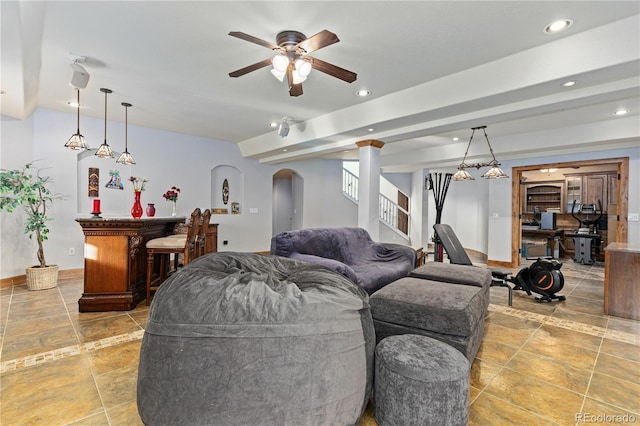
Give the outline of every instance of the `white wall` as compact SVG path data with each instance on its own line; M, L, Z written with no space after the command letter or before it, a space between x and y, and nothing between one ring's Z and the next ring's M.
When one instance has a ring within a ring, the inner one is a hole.
M211 221L219 223L219 251L268 251L272 230L272 176L277 170L288 168L297 172L304 183L303 196L303 227L322 226L357 226L357 208L341 194L342 161L310 160L278 165L264 165L255 160L243 158L235 144L175 133L129 125L128 133L129 149L138 164L124 167L116 164L114 159L91 159L100 169L100 197L109 196L101 204L102 210L110 215L129 217L133 198L130 182L125 181L125 191L104 189L109 169L120 169L123 180L131 176L144 176L150 179L142 196L142 203L156 202L157 216L170 216L172 204L162 199L162 194L173 185L182 189L178 202L178 215L188 216L195 207L211 208L211 170L221 165L235 167L243 173L243 202L240 215L214 215ZM88 166L78 169L78 152L65 149L63 145L75 130L75 114L39 109L31 117L22 121L2 117L0 145L0 165L4 168L17 168L35 159L53 180L52 191L66 196L65 200L55 202L51 209L50 238L44 245L48 263L57 264L63 269L83 268L84 235L74 218L90 215L91 200L87 193ZM36 245L22 233L23 215L2 213L0 217L2 236L0 240L1 266L0 277L5 278L24 274L24 267L35 263ZM93 148L97 148L104 139L104 120L81 117L81 131ZM108 141L113 150L122 150L124 143L124 123L108 122ZM75 256L69 256L69 248L75 248Z

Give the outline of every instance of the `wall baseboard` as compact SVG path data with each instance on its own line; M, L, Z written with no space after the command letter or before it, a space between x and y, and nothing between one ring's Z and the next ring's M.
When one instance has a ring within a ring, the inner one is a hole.
M7 288L12 286L25 284L26 280L26 274L5 278L0 279L0 288ZM83 278L84 274L84 268L77 268L79 269L60 270L58 273L58 279L64 279Z

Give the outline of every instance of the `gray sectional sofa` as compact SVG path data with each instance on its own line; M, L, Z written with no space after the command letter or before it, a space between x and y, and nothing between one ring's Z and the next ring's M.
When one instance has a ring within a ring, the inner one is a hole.
M336 228L312 228L283 232L274 236L271 241L270 254L276 255L325 266L345 276L369 294L402 277L406 276L416 265L416 253L413 248L398 244L374 242L367 231L361 228L343 227Z

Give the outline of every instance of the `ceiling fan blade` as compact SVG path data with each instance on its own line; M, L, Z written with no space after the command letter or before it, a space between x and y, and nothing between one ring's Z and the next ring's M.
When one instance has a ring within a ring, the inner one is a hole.
M302 48L306 53L310 53L317 50L327 46L331 45L340 41L337 35L327 30L324 30L304 40L297 44L296 48Z
M271 65L272 61L271 57L267 59L237 70L229 73L229 77L239 77L251 72L267 66Z
M310 58L311 60L312 68L347 82L351 83L357 79L357 74L348 70L318 59L316 58Z
M272 50L281 50L278 46L272 43L258 38L247 34L242 32L229 32L229 35L247 41L266 47Z

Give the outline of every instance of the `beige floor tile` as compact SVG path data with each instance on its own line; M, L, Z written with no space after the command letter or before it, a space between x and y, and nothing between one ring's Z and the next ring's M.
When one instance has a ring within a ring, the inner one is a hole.
M89 352L87 356L94 374L99 375L104 374L108 372L126 367L134 366L138 366L141 340L124 343L120 345L105 348L95 351Z
M137 323L127 315L123 313L119 315L111 317L99 319L92 321L83 321L76 324L76 329L80 342L83 343L93 341L112 336L130 333L141 329Z
M138 413L137 405L135 401L133 401L108 409L107 412L111 426L143 426L143 423Z
M628 381L615 377L594 372L588 392L587 396L598 401L606 403L640 415L640 384Z
M570 345L591 351L598 351L602 342L602 338L574 331L568 329L550 326L545 324L533 334L530 343L534 345L538 343L542 345L556 347Z
M2 360L5 361L52 350L78 344L78 340L72 325L67 325L47 330L45 334L30 330L30 333L21 334L17 333L6 333L3 341L2 354Z
M101 412L89 416L69 423L69 426L102 426L110 424L106 414L103 410ZM122 425L126 425L126 423L122 423ZM116 425L113 422L112 425Z
M640 362L633 361L604 353L600 353L594 369L595 372L615 377L635 383L640 383Z
M111 370L103 374L96 375L95 380L99 390L104 406L107 410L126 402L136 401L137 377L137 364L114 370Z
M551 315L555 318L565 319L582 323L596 326L606 328L609 320L608 316L603 315L605 314L595 315L574 310L570 308L562 307L558 307L558 309Z
M503 366L476 358L472 364L470 374L470 386L471 386L480 390L484 389L498 373L503 367Z
M488 340L500 343L517 348L521 347L531 336L535 330L531 329L515 329L499 325L488 321L485 325L485 332L483 340L488 339Z
M605 353L630 360L640 362L640 346L630 344L630 343L621 342L605 338L604 337L601 348L601 352Z
M501 365L505 365L518 350L517 348L493 341L487 339L482 342L480 346L476 357L481 360Z
M640 321L635 321L633 320L616 317L611 316L609 321L608 328L614 330L621 331L637 335L640 335Z
M30 392L12 400L2 404L2 411L0 419L0 424L7 425L24 425L28 424L41 425L56 425L70 423L97 413L103 410L101 401L96 388L93 378L88 378L81 381L53 388L45 388L37 392Z
M578 424L585 424L589 423L593 424L604 425L638 424L640 423L640 415L632 413L614 406L597 401L586 397L580 419L575 419L579 421Z
M581 408L583 396L552 384L505 368L497 375L485 389L483 393L488 393L532 412L536 412L545 417L560 424L570 424L574 421L575 415ZM541 401L533 395L553 395L553 400L561 402L557 404L545 403L541 410Z
M568 364L580 369L592 369L595 364L597 356L597 352L584 349L569 344L563 345L551 345L543 340L533 341L531 340L525 344L522 350L550 358L556 359L560 362Z
M564 388L580 394L585 394L591 377L591 370L576 368L570 364L564 363L559 361L555 358L541 356L536 353L532 353L526 350L520 350L518 354L510 360L506 367L521 374L536 378L541 380Z
M79 355L53 361L49 363L7 372L0 377L0 388L2 391L2 398L3 406L15 399L22 399L25 395L32 394L36 395L40 392L93 378L89 365L89 361L85 355Z
M485 426L489 425L496 426L510 426L514 425L525 426L551 426L555 424L552 421L539 416L533 412L527 410L518 405L515 405L505 400L490 394L483 391L474 401L470 406L469 421L469 426Z
M497 312L491 315L486 321L486 323L495 324L499 325L513 329L522 330L526 330L535 331L541 326L540 322L523 318L518 318L508 315Z

